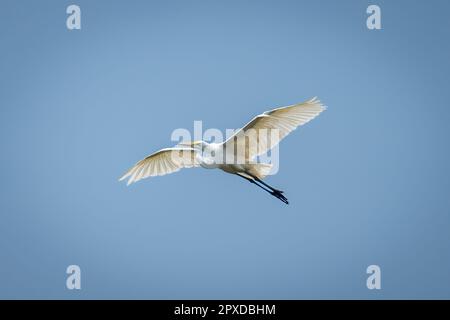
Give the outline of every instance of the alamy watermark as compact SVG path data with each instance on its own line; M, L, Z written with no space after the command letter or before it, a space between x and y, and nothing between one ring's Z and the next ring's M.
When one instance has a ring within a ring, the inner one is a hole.
M66 273L69 275L66 280L66 285L67 289L72 290L76 289L79 290L81 289L81 268L77 265L69 265L66 270Z
M379 6L377 5L369 5L366 11L370 16L368 17L366 21L366 25L369 30L380 30L381 28L381 10Z
M369 290L371 290L375 289L380 290L381 288L381 268L377 265L369 265L366 270L367 274L371 275L367 278L366 285Z
M70 15L66 18L66 25L69 30L77 30L81 29L81 10L79 6L77 5L69 5L66 10L66 13Z

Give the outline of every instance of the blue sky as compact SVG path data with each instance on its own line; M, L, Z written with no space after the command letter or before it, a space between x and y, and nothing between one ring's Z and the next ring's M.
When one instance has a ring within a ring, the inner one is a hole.
M2 150L0 197L0 298L136 298L141 299L252 298L276 299L331 298L450 298L450 198L449 107L450 93L448 85L450 46L448 39L448 1L321 1L2 1L0 16L0 145ZM265 110L306 100L316 95L329 107L326 112L285 139L280 146L280 171L266 181L285 191L291 205L287 206L241 179L216 171L194 169L143 181L129 187L116 181L130 165L153 151L172 145L169 137L175 128L193 128L193 120L202 120L205 128L237 128ZM66 6L75 3L82 8L82 30L69 31L66 27ZM82 271L82 290L66 290L66 269L69 264L78 264ZM382 290L366 289L366 267L374 263L382 267ZM366 28L367 5L378 4L382 12L382 30L371 31Z

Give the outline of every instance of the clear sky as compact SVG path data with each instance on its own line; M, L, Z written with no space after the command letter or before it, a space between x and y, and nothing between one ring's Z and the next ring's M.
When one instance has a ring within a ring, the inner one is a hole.
M210 298L253 298L276 299L323 298L450 298L450 174L449 1L111 1L2 1L0 5L0 218L0 298ZM266 181L283 190L290 201L289 207L241 179L213 170L193 169L142 181L129 187L117 180L129 166L151 152L174 144L169 139L174 128L192 129L194 120L202 120L204 128L237 128L265 110L306 100L317 95L328 107L327 111L286 138L280 146L280 171ZM67 265L78 264L82 271L82 289L70 291L65 287ZM367 5L379 4L382 14L382 31L366 29ZM66 29L66 6L79 4L82 14L82 30ZM373 264L381 266L382 290L366 289L366 267Z

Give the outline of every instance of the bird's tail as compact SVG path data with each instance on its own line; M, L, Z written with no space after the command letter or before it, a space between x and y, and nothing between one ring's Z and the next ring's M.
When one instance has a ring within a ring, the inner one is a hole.
M265 178L270 173L272 168L272 164L261 163L258 163L254 164L249 164L247 170L251 175L261 179Z

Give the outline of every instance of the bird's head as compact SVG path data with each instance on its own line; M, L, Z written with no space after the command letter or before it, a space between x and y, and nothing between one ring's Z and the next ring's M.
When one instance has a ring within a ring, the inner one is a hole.
M206 143L203 141L199 140L197 141L184 141L178 144L178 146L185 147L187 147L197 149L203 149L203 148Z

